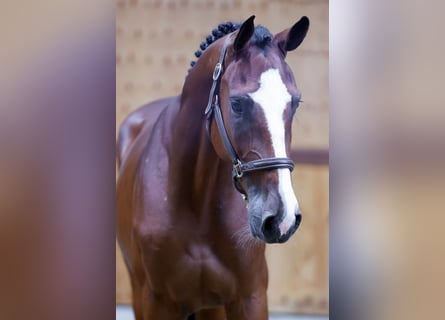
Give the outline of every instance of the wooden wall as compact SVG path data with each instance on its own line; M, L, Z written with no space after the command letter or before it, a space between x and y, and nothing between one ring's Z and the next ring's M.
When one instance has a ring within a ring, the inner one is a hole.
M304 102L297 112L293 127L293 150L316 150L326 153L328 149L328 0L283 0L279 1L229 0L216 1L196 0L163 1L159 0L118 0L116 11L116 40L117 104L116 108L117 128L128 113L146 102L162 97L179 94L191 60L195 60L194 54L205 37L218 23L230 20L241 22L252 14L256 15L255 23L264 25L275 33L291 26L303 15L307 15L312 22L307 38L296 51L288 54L287 60L293 71L298 85L303 95ZM271 311L328 314L328 167L324 160L319 164L297 164L293 174L294 189L303 211L303 221L299 230L287 244L268 246L267 253L270 275L269 303ZM130 303L130 289L125 268L117 247L116 303Z

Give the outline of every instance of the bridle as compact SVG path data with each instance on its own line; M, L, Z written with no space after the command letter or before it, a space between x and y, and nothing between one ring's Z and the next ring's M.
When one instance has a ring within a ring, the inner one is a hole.
M221 76L223 72L223 65L231 35L228 35L225 41L213 73L213 83L210 91L208 103L204 113L207 118L207 130L210 137L210 125L214 114L218 130L225 149L231 159L232 165L232 176L234 185L238 192L240 192L245 200L247 200L247 194L241 186L240 179L247 173L260 170L266 170L288 168L291 172L294 168L294 162L288 158L264 158L243 163L236 152L230 140L225 127L220 107L218 94Z

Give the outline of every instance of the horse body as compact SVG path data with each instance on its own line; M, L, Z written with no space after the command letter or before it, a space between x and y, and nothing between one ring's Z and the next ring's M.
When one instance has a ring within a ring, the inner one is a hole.
M154 107L162 110L154 123L146 123L130 146L131 150L122 163L118 185L118 212L128 213L118 215L118 235L126 263L130 270L134 299L141 305L153 301L147 308L152 310L147 319L159 319L154 310L166 309L177 314L178 319L199 309L216 307L229 302L240 301L256 295L261 296L263 308L268 305L264 304L267 284L267 272L264 254L264 243L254 243L248 251L239 245L246 233L247 215L240 215L245 209L244 201L234 189L225 172L230 172L230 165L218 158L206 138L197 143L198 137L189 135L193 131L188 124L183 127L188 133L181 132L179 121L179 103L174 97L161 104L148 105L140 109L140 116L146 116L146 110ZM170 155L176 155L175 150L184 152L182 159L187 161L170 166ZM212 193L212 201L208 201L199 195ZM251 273L251 265L256 265L257 272ZM146 290L153 296L152 301L147 295ZM193 163L195 168L186 166ZM218 170L226 166L228 170ZM149 181L144 181L144 177L149 177ZM166 291L169 297L164 297ZM159 301L154 298L161 297Z
M185 319L194 313L198 319L267 319L267 300L266 295L268 276L264 252L265 242L251 236L253 216L248 214L245 203L233 186L230 177L231 165L222 149L214 125L210 125L210 140L203 114L212 84L211 75L222 44L215 43L200 60L188 76L181 95L157 101L140 108L125 120L120 130L118 147L120 168L117 189L117 236L131 279L133 294L133 303L136 319ZM279 196L269 185L264 207L283 211L283 204L276 200ZM278 175L272 172L265 174L252 174L252 184L264 179L276 182ZM244 184L252 197L256 199L254 188ZM287 239L295 230L288 226L285 232Z

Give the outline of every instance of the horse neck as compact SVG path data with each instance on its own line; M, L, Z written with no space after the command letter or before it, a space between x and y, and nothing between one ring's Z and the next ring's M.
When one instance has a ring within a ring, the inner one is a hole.
M212 83L212 70L199 70L199 64L197 64L187 78L181 97L181 104L174 131L171 153L172 157L171 173L178 195L174 195L184 201L187 201L200 208L210 205L216 198L224 196L231 192L230 164L220 159L214 150L206 131L206 119L204 113Z

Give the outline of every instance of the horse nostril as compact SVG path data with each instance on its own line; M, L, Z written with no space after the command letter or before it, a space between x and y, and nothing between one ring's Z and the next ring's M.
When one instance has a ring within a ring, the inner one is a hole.
M269 216L263 220L262 227L262 231L264 235L268 235L272 233L274 228L273 226L274 220L274 216Z
M295 216L296 222L295 220L295 224L296 228L298 228L301 222L302 218L302 216L300 212L298 212Z

